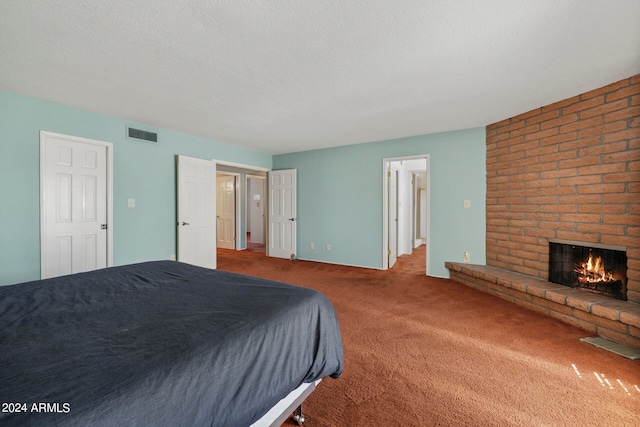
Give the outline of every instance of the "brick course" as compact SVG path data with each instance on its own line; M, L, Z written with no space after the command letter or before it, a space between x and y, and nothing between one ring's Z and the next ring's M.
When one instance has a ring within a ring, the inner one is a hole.
M640 349L640 304L633 302L625 302L551 283L544 280L490 266L476 265L461 263L446 262L445 266L449 269L451 279L465 285L493 295L539 313L559 320L621 344Z
M562 101L557 102L487 126L487 232L486 247L487 265L544 279L548 279L548 239L574 240L588 243L626 246L629 259L627 293L629 301L640 302L640 74Z

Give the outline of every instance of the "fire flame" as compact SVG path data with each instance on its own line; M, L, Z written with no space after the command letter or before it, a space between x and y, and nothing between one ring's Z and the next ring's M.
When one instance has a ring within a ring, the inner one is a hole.
M590 253L588 260L584 263L576 265L576 267L574 271L578 273L578 281L592 283L596 282L607 282L615 280L611 272L607 272L605 269L604 263L600 257L594 257Z

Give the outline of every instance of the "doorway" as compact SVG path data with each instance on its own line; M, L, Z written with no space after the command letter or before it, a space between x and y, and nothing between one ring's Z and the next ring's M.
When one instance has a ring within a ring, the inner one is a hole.
M265 213L266 203L266 177L254 175L246 175L246 213L245 217L246 221L246 249L258 252L266 252L266 239L265 235L266 225L266 217Z
M411 171L412 177L411 181L412 185L412 197L413 201L412 218L412 232L413 248L415 248L426 243L427 222L426 224L427 201L426 170L424 171Z
M252 215L257 215L266 216L266 211L268 200L267 190L263 190L259 202L254 204L250 203L254 195L253 191L259 186L256 182L261 181L266 184L267 173L270 169L262 168L235 163L213 160L216 164L216 173L224 175L232 175L236 176L234 197L235 245L231 250L242 251L255 247L251 240L260 240L260 237L266 242L267 231L263 224L263 233L261 237L259 228L256 229L256 225L249 222ZM217 249L225 249L220 246L216 245ZM259 208L263 211L257 211L253 208ZM266 256L266 250L263 245L263 250ZM248 230L251 234L249 237ZM249 186L253 186L253 190Z
M429 155L420 155L383 159L383 269L392 269L396 258L413 253L414 249L419 248L424 244L425 260L425 274L429 273L429 201Z

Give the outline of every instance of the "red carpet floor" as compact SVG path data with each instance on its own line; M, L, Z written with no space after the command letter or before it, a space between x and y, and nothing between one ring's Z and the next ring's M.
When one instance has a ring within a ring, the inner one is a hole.
M311 262L272 259L257 251L218 251L218 268L291 283L319 290L331 300L338 314L345 352L345 371L340 379L325 379L303 406L307 427L326 426L640 426L640 360L633 361L579 341L588 334L584 331L449 280L424 277L424 251L401 257L393 270L381 271Z

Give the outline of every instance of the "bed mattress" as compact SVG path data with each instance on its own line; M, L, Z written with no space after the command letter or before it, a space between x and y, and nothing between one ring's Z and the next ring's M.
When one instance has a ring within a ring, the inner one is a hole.
M136 264L9 286L0 287L0 423L6 426L50 425L91 426L131 425L248 426L300 384L328 376L339 377L343 368L343 348L335 311L326 297L314 290L248 276L203 268L177 262L160 261Z

